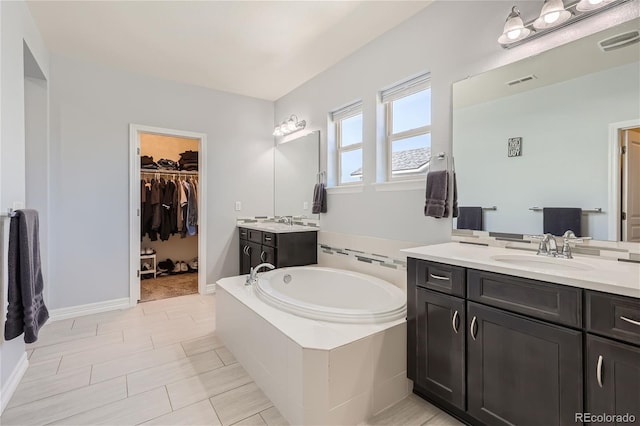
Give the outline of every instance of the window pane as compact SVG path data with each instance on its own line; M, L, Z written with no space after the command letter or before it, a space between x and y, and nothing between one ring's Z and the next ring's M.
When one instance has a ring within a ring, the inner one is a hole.
M362 143L362 135L363 117L362 113L358 114L358 115L345 119L341 121L341 146L344 147L358 143Z
M429 133L408 138L397 140L392 142L392 175L400 175L410 173L425 173L431 154L431 134Z
M353 150L341 153L341 183L359 182L362 181L362 149Z
M430 88L399 99L392 102L393 106L393 113L392 134L398 133L409 130L425 126L431 124L431 90Z

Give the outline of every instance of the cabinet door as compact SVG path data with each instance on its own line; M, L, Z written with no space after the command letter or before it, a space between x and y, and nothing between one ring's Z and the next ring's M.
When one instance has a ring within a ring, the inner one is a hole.
M260 256L262 252L261 249L261 245L257 243L249 242L247 244L249 248L248 249L249 254L250 258L250 267L254 267L262 263Z
M636 421L640 423L640 348L587 334L587 357L586 370L587 392L587 412L597 415L603 414L624 416L626 413L635 416ZM598 424L624 424L623 418L617 423L614 418L609 422L598 422Z
M463 299L441 294L428 290L417 288L418 299L416 324L417 330L417 384L422 388L464 410L465 406L465 323L465 304Z
M251 262L251 257L249 251L249 245L248 241L244 240L240 240L240 253L239 251L240 259L240 275L247 274L250 272Z
M468 359L468 412L483 423L494 425L575 425L575 413L583 413L583 369L582 332L541 322L468 301L467 324L469 328L467 341Z
M261 248L260 259L261 257L261 262L264 262L269 263L275 266L279 266L276 263L276 255L275 257L276 249L273 247L267 246L262 244Z

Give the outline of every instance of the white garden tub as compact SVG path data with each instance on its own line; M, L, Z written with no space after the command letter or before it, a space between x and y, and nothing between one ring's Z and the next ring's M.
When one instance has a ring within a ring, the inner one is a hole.
M293 267L263 273L255 286L245 286L246 275L218 280L216 290L216 334L291 425L357 425L406 397L410 392L411 387L406 375L406 321L405 316L406 296L402 290L377 278L349 271L317 267Z
M257 296L265 302L279 309L302 317L325 321L348 323L379 323L397 320L406 317L406 295L402 290L383 280L371 276L349 271L322 267L294 267L273 270L263 274L260 278L255 289Z

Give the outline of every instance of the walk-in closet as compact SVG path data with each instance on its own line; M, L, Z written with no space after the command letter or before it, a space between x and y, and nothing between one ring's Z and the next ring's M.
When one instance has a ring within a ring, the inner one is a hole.
M199 181L199 140L195 139L147 133L140 133L140 216L141 234L140 257L140 302L175 297L198 292L198 224L199 220L198 207Z

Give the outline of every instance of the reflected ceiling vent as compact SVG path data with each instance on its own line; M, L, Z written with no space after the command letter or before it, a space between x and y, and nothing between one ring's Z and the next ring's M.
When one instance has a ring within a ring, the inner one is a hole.
M639 42L640 40L640 32L636 30L616 35L600 41L597 43L602 51L606 52L626 47Z
M533 80L537 78L535 75L531 74L508 82L506 84L509 86L513 86Z

